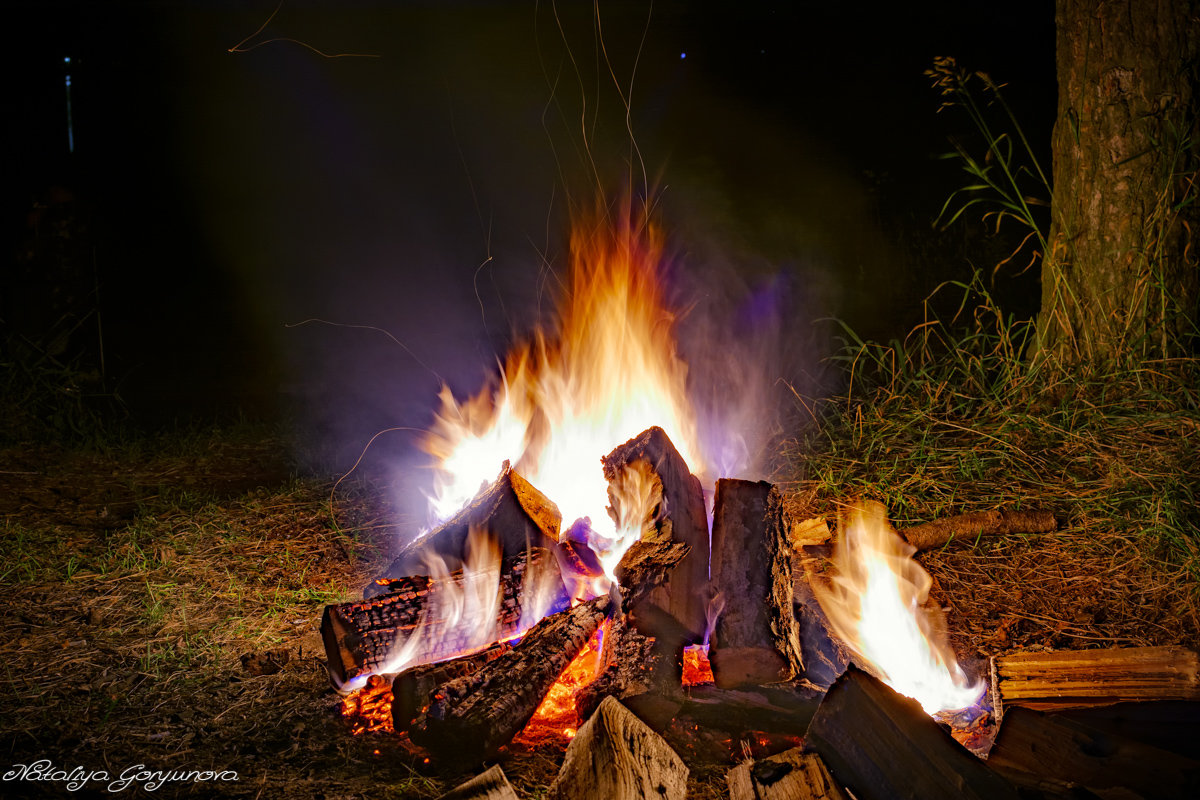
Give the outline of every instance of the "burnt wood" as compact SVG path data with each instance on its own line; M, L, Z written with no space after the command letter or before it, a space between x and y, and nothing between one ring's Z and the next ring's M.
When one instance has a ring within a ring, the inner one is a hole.
M525 727L550 688L591 637L607 614L611 603L609 597L601 597L545 618L526 633L519 644L471 674L450 681L435 692L422 724L412 726L410 734L413 741L426 748L438 759L448 762L477 763L493 755Z
M1079 787L1108 796L1119 789L1121 797L1166 798L1194 798L1200 795L1200 762L1069 718L1016 706L1006 714L988 758L988 765L1020 787L1061 792Z
M1098 730L1124 737L1200 761L1200 737L1196 736L1196 731L1200 730L1200 701L1168 701L1126 702L1109 705L1063 710L1055 713L1056 717L1080 722Z
M722 607L710 645L709 657L717 687L732 688L787 681L802 673L803 665L798 630L793 611L793 589L791 569L791 549L787 538L790 524L784 513L782 498L776 487L767 482L721 479L716 484L712 540L711 581Z
M518 797L498 763L476 777L459 785L447 793L441 796L438 800L518 800Z
M800 636L800 644L803 662L803 678L822 688L827 688L842 674L852 661L851 653L832 632L828 618L818 602L809 582L810 575L803 565L804 559L798 555L793 557L793 610Z
M804 681L767 686L738 689L722 689L713 685L696 685L685 689L686 700L677 714L707 727L737 735L750 730L786 735L802 736L807 730L824 696L823 691Z
M432 614L430 610L441 607L435 598L439 592L456 589L453 585L463 580L462 571L457 571L448 580L436 582L426 576L412 576L388 581L391 591L362 601L326 606L321 627L331 681L338 688L355 678L387 668L388 657L396 646L414 636L421 636L410 662L425 663L457 656L472 646L473 642L463 633L457 632L448 620ZM523 613L521 598L526 585L540 585L544 579L556 582L556 596L551 602L551 608L562 608L567 602L558 574L554 556L546 550L534 549L503 560L501 564L495 640L505 639L519 632Z
M613 697L606 697L568 745L561 771L546 793L547 800L643 800L650 797L659 800L685 800L689 769L666 742Z
M846 795L832 777L828 769L816 753L805 752L800 748L793 749L755 761L746 761L728 772L726 778L730 800L846 800Z
M653 427L620 446L601 459L605 476L611 486L627 468L636 468L637 462L645 462L661 482L662 501L642 539L650 541L684 542L690 549L666 582L652 591L641 613L647 618L641 629L652 635L682 636L687 642L701 642L706 628L706 610L708 601L709 531L700 481L693 475L665 432L660 427ZM649 613L656 608L661 614Z
M682 647L641 634L626 619L616 618L611 623L603 642L604 666L595 680L577 692L575 698L576 709L581 719L588 719L606 696L614 697L656 732L662 732L674 717L684 700L682 692Z
M969 541L981 536L1048 533L1057 529L1057 522L1052 512L1041 510L1026 510L997 509L988 511L967 513L938 520L899 531L905 540L920 551L943 546L952 540L962 540Z
M449 681L472 674L488 663L512 649L510 644L498 643L480 652L446 661L415 666L400 673L392 680L392 705L393 727L396 732L404 732L426 712L435 690Z
M461 561L465 555L466 544L472 528L482 529L499 541L503 557L511 558L530 548L552 548L558 540L562 519L557 506L517 473L505 462L499 477L453 517L409 544L377 578L364 589L364 597L368 598L390 591L394 579L425 573L431 556Z
M1195 652L1181 647L1159 647L1112 648L1074 651L1020 653L997 657L993 659L994 694L998 712L1016 704L1042 710L1109 704L1122 701L1171 699L1176 700L1200 700L1200 659Z
M823 759L837 780L860 800L894 800L898 798L921 798L925 800L1018 799L1016 788L960 745L912 700L897 693L878 680L853 666L829 690L811 722L806 741Z

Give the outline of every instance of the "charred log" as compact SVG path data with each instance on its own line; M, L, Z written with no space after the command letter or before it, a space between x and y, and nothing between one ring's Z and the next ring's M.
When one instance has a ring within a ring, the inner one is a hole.
M603 647L605 665L596 680L575 694L576 709L581 719L588 720L605 697L614 697L656 732L662 732L674 717L684 700L682 692L682 649L678 646L641 634L626 619L614 619L607 632Z
M993 687L997 711L1002 713L1006 707L1017 705L1044 710L1108 704L1133 700L1200 700L1200 660L1195 652L1181 647L1139 647L1053 652L1038 652L1014 654L995 658L993 664Z
M1022 510L998 509L988 511L967 513L908 528L900 532L907 542L919 550L926 550L942 546L953 540L972 540L981 536L1048 533L1057 529L1057 522L1052 512L1041 510Z
M846 800L846 796L830 774L828 769L816 753L807 753L798 747L763 759L743 763L728 772L726 778L731 800Z
M473 674L482 667L510 650L511 646L502 641L480 652L448 661L419 665L406 670L395 677L392 682L392 705L393 727L396 732L404 732L426 712L436 689L453 680Z
M919 707L917 702L899 694L861 670L851 667L830 689L809 727L807 741L822 757L837 780L861 800L888 800L899 797L956 800L963 798L1019 798L1015 788L959 744Z
M500 476L453 517L412 543L396 557L386 570L364 589L364 597L368 598L389 591L396 579L425 572L430 558L435 556L457 560L464 558L467 541L472 528L483 530L498 540L504 557L513 558L529 548L552 548L558 539L562 520L558 507L505 463Z
M706 727L737 734L747 731L761 731L777 734L801 736L806 732L824 696L824 692L804 681L741 689L724 689L711 685L690 686L686 691L686 699L679 712L679 718L685 717Z
M466 632L457 631L449 619L441 617L443 605L438 600L439 592L459 590L464 575L460 570L447 581L435 581L426 576L414 576L388 581L390 592L363 601L326 606L321 627L331 679L337 688L354 678L388 668L389 657L400 643L408 643L415 648L407 660L411 663L425 663L455 656L478 645ZM527 586L537 585L544 591L543 580L553 584L551 607L562 608L566 603L553 555L544 550L533 550L502 561L499 579L497 616L494 640L509 638L519 632L523 613L521 599Z
M1078 721L1017 706L1006 713L987 763L1018 786L1060 792L1080 787L1109 796L1155 798L1192 798L1200 796L1200 762L1120 735L1103 731Z
M642 800L647 797L664 800L685 800L689 769L665 741L614 698L606 697L568 746L560 773L547 792L547 800Z
M652 592L643 611L646 621L641 628L651 635L684 636L688 642L700 642L705 634L708 591L709 535L701 484L660 427L652 427L614 450L602 459L605 476L611 486L628 470L647 466L661 483L662 501L650 527L643 535L643 540L687 543L690 549L667 581ZM675 630L662 630L668 622ZM649 613L651 608L659 610L657 615Z
M594 633L609 611L610 599L604 596L543 619L527 633L520 643L472 674L455 679L444 685L434 695L423 724L412 728L410 737L442 761L476 763L494 754L524 728L549 689Z
M709 655L716 684L724 689L788 681L804 670L792 599L791 551L788 541L789 521L785 518L780 493L771 483L725 479L717 480L712 537L712 584L724 606L717 621Z
M1128 702L1056 712L1056 718L1077 721L1097 730L1129 739L1200 761L1200 738L1194 734L1200 727L1200 701L1169 701Z

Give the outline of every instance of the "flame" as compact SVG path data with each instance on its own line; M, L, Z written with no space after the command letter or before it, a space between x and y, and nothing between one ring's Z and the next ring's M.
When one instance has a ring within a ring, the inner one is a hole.
M928 713L968 708L979 700L984 686L969 682L930 613L923 608L933 582L930 576L911 556L916 551L889 526L882 504L871 502L852 507L840 526L842 535L834 550L833 559L837 572L828 586L814 583L814 591L835 632L867 666L874 668L885 682L899 692L917 700Z
M565 669L543 699L520 735L521 740L535 743L541 734L549 733L569 739L574 737L581 722L575 704L575 694L596 679L603 666L603 641L610 624L606 620Z
M429 509L434 520L444 520L468 502L506 460L561 509L565 524L586 518L609 573L636 537L618 527L606 511L608 487L600 467L600 457L653 425L662 426L686 462L695 470L701 464L694 413L686 393L687 367L677 354L673 335L674 317L664 297L660 272L664 254L664 239L658 226L634 213L628 200L573 228L570 244L570 276L551 331L540 331L508 357L497 384L460 404L447 387L440 392L441 408L423 446L434 459L435 481Z

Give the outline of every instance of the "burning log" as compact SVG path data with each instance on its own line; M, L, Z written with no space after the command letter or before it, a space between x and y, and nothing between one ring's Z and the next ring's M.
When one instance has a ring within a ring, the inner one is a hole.
M853 666L830 689L812 721L806 740L821 756L839 782L861 800L888 800L899 797L957 800L968 798L1019 798L1015 788L951 738L915 701L905 697Z
M725 479L717 480L712 537L712 586L723 602L723 609L717 621L709 655L716 684L723 689L788 681L803 671L800 642L792 605L793 593L788 528L779 492L771 483Z
M1108 704L1127 700L1200 700L1200 660L1195 652L1181 647L1139 647L1055 652L1036 652L1015 654L993 658L993 688L997 712L1002 714L1005 706L1019 705L1044 710Z
M614 574L619 583L623 612L636 612L641 602L657 588L663 585L690 551L690 546L681 542L659 541L642 541L634 544L628 549L615 569Z
M1039 510L1019 510L1000 509L959 515L908 528L900 533L916 550L926 550L942 546L954 539L972 539L982 536L1051 532L1057 529L1056 519L1051 512Z
M639 633L626 619L614 619L606 635L604 643L605 665L599 676L575 695L576 709L581 719L588 720L605 697L614 697L654 731L662 732L675 716L684 701L681 689L682 679L682 649Z
M795 748L757 761L746 761L728 772L726 778L731 800L846 800L846 796L832 778L828 769L817 754L804 752L799 748Z
M611 487L627 468L634 468L640 463L648 466L661 483L662 501L650 530L643 534L643 540L681 542L689 546L690 550L664 584L656 588L641 609L639 626L647 633L682 638L690 642L701 642L705 633L708 590L709 534L701 485L661 427L652 427L614 450L602 459L604 474Z
M406 670L395 677L392 682L392 706L393 728L398 733L407 731L414 721L424 714L436 689L452 680L472 674L488 663L512 649L510 645L500 642L483 651L448 661L419 665Z
M606 697L568 746L560 773L548 789L547 800L642 800L647 797L664 800L685 800L689 769L666 742L613 697Z
M1074 790L1078 786L1109 796L1157 798L1193 798L1200 795L1200 762L1120 735L1105 732L1074 720L1017 706L1006 713L987 763L1018 786L1055 791Z
M601 597L545 618L527 633L519 644L473 673L448 682L435 693L423 724L413 727L410 734L414 741L442 760L474 763L493 755L523 729L550 688L592 635L607 614L611 603L608 597Z
M326 606L321 627L331 678L338 687L355 678L388 668L388 659L400 642L415 642L415 650L409 654L408 663L423 663L455 656L474 647L473 633L455 630L452 620L430 614L433 609L446 613L437 599L438 592L452 592L461 588L464 574L460 570L447 581L435 581L427 576L412 576L388 581L391 592L362 601ZM539 584L546 575L558 581L553 555L540 548L501 562L499 578L497 617L493 641L508 638L519 632L523 614L522 597L527 586ZM559 581L556 589L553 607L561 607L567 603Z
M438 800L518 800L518 797L504 773L501 766L497 764L475 777L459 785L447 793L441 796Z
M531 548L552 548L558 539L562 520L558 508L505 462L502 472L495 482L479 493L471 503L441 525L410 544L377 579L365 588L364 597L369 598L391 590L391 585L396 579L420 573L425 568L431 554L453 558L462 558L472 528L483 529L499 539L503 557L512 558Z
M801 736L806 732L824 696L824 692L808 683L799 682L741 689L724 689L711 685L690 686L686 691L686 699L678 714L710 728L737 734L747 731L761 731L778 734Z

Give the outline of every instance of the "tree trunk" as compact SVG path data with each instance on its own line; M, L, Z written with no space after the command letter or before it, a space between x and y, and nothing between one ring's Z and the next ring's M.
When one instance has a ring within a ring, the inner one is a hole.
M1195 251L1188 246L1197 208L1180 206L1197 193L1197 147L1186 142L1195 132L1195 60L1200 42L1196 0L1057 0L1057 67L1060 97L1052 144L1054 184L1051 228L1042 270L1042 304L1038 324L1040 353L1064 364L1118 365L1136 360L1178 356L1181 334L1197 322L1197 264Z

